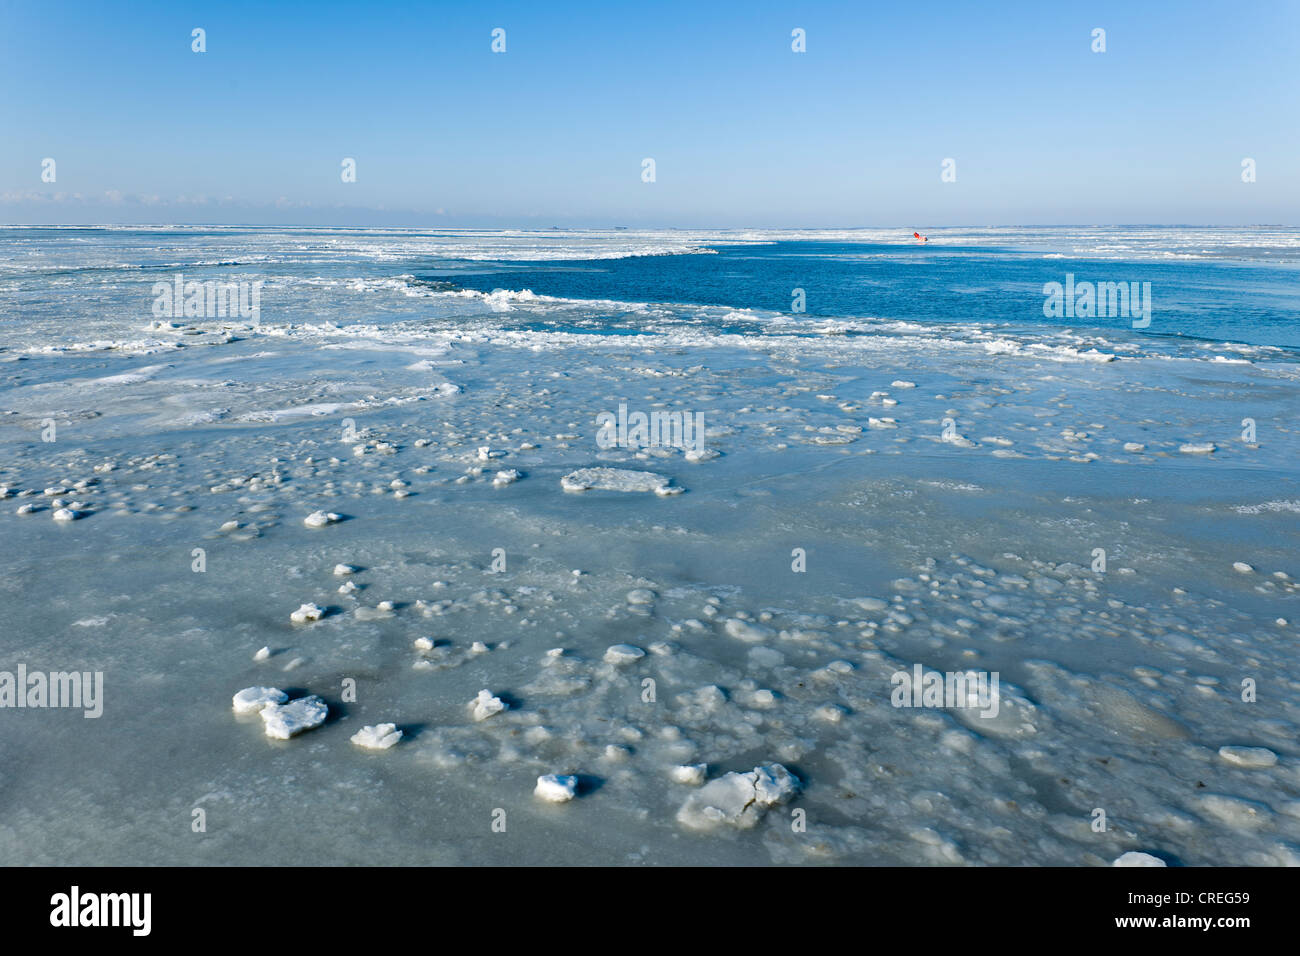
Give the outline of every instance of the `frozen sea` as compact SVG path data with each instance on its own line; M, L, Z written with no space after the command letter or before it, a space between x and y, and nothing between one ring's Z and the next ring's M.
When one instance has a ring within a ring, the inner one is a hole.
M703 864L1106 865L1132 849L1177 865L1290 865L1300 862L1300 467L1300 229L1155 227L935 229L918 245L908 231L470 231L155 227L0 228L0 704L6 671L102 673L102 717L71 708L0 706L0 864ZM252 686L325 701L326 722L284 741L268 737L258 714L234 714L232 695ZM1150 315L1045 315L1045 285L1138 282ZM998 675L997 715L958 699L895 707L898 677L922 673ZM602 439L601 416L685 413L704 424L698 447ZM193 314L162 301L177 282L257 285L257 314ZM358 731L390 722L403 734L388 750L357 746ZM534 793L540 776L573 777L574 799L555 803ZM321 609L319 620L290 621L303 604Z

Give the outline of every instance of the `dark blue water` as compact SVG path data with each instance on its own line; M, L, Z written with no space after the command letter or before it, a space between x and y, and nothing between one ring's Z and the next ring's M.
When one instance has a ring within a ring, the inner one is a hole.
M1221 260L1129 261L1043 257L1042 253L987 247L881 245L866 243L797 241L767 245L715 246L718 255L653 256L572 262L460 263L454 270L418 269L418 277L486 292L505 288L558 297L745 308L791 313L796 288L805 290L807 319L863 318L931 323L980 323L1027 331L1040 327L1070 327L1088 331L1183 337L1300 348L1300 271L1292 264ZM1153 303L1149 328L1134 331L1128 318L1051 318L1044 316L1044 283L1063 282L1068 272L1079 282L1150 282Z

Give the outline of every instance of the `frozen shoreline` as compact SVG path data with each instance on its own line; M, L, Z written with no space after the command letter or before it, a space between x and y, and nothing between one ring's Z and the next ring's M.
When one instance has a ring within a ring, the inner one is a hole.
M1096 343L1015 349L898 330L889 336L603 336L493 328L456 333L343 318L309 330L276 323L233 335L119 329L119 342L148 337L181 345L157 354L0 352L5 401L0 430L6 659L40 670L104 671L104 717L36 710L3 712L0 853L29 863L840 863L1105 865L1130 850L1189 864L1296 864L1300 837L1299 706L1289 669L1300 612L1294 407L1299 369L1283 357L1180 344L1165 354L1089 358ZM707 781L779 765L799 782L748 828L683 826L702 763ZM702 411L713 458L691 463L679 450L598 448L596 416L619 406ZM991 722L963 710L891 706L891 675L917 665L940 671L998 671L1005 705ZM324 724L285 741L267 738L262 719L231 716L231 695L251 686L325 700ZM666 475L683 493L563 489L564 476L595 467ZM381 752L351 743L360 730L392 723L403 736ZM543 776L574 777L572 801L553 803L533 793ZM55 500L78 505L78 521L52 521ZM1245 417L1265 423L1255 444L1240 437ZM58 440L40 442L41 419L54 416ZM294 624L289 614L310 603L322 616ZM191 831L193 808L206 809L207 832ZM1257 702L1240 701L1244 678L1259 686ZM1106 809L1108 831L1091 830L1093 809ZM339 520L308 528L315 511Z

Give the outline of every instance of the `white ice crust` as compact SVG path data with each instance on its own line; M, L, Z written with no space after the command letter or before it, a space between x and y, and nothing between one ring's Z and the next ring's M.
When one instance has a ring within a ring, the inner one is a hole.
M341 515L323 511L315 511L304 519L304 523L307 527L318 528L326 526L337 522L341 520Z
M590 490L607 490L625 492L652 492L661 496L679 494L682 489L671 485L671 478L655 473L603 467L578 469L561 478L562 489L568 492L580 492Z
M293 623L307 623L319 620L324 615L324 609L312 603L302 605L295 611L291 613L290 618Z
M234 712L238 714L249 714L262 711L268 704L281 704L288 700L288 695L276 688L255 686L243 689L235 694L232 701Z
M507 709L507 705L497 697L495 697L490 690L484 689L479 691L477 697L469 703L473 717L477 721L481 721Z
M352 743L365 749L386 750L395 745L403 737L403 732L397 729L394 723L383 723L381 724L364 726L350 738Z
M549 802L566 802L572 800L576 794L577 786L577 776L568 775L547 774L538 777L534 793L539 798Z
M288 739L298 734L317 727L323 723L328 713L327 705L320 697L313 695L308 697L299 698L284 704L269 703L260 711L264 723L266 736L278 739Z
M789 800L798 791L799 781L780 763L756 767L750 772L732 772L713 780L689 796L677 814L677 820L685 826L695 829L710 829L725 824L745 830L754 827L768 809Z
M1111 863L1113 867L1165 867L1167 863L1152 855L1138 851L1130 851L1123 854Z

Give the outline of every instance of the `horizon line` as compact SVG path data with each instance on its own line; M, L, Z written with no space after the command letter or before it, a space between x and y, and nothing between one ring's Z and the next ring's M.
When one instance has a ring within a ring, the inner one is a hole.
M1300 225L1284 223L1257 223L1223 224L1186 222L1003 223L969 224L776 226L772 225L728 226L636 226L626 225L590 226L458 225L366 225L250 222L230 223L210 222L49 222L45 223L0 223L0 228L255 228L267 229L442 230L574 232L623 230L638 231L724 232L733 231L810 231L986 229L1145 228L1191 228L1214 229L1285 228L1300 229Z

